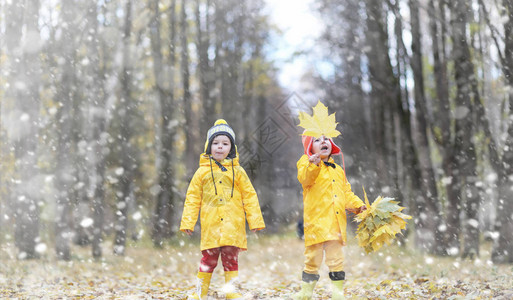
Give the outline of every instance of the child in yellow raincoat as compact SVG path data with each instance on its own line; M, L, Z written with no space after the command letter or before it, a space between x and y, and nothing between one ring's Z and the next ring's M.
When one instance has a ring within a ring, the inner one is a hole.
M181 223L180 230L190 235L193 231L200 211L201 237L201 245L202 257L198 274L196 290L188 299L206 299L213 271L217 265L219 256L222 260L227 287L226 299L238 299L243 297L236 289L234 284L238 277L238 252L247 250L246 225L246 219L252 232L265 228L264 222L256 193L245 171L239 164L235 143L235 135L232 129L223 119L216 121L213 127L208 130L205 151L200 157L199 167L192 179L187 191Z
M342 248L346 242L346 209L356 214L366 209L364 203L351 191L351 187L346 178L344 169L334 162L332 155L342 154L340 148L334 143L332 139L323 135L318 138L302 135L302 141L304 148L304 154L297 163L298 173L297 177L303 188L305 257L305 264L302 275L301 290L292 297L296 299L311 299L315 285L320 277L318 273L325 251L325 262L329 269L329 276L332 281L332 299L343 299L343 282L345 277Z

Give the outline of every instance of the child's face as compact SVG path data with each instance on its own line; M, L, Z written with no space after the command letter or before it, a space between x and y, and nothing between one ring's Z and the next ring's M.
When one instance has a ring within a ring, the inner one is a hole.
M323 159L327 158L331 154L332 148L332 147L331 143L327 137L323 135L319 138L315 138L313 139L312 148L312 152L315 154L320 154L320 158Z
M220 161L224 160L228 155L230 151L231 147L231 142L229 138L227 136L223 135L218 135L213 139L211 147L211 152L212 156L215 160Z

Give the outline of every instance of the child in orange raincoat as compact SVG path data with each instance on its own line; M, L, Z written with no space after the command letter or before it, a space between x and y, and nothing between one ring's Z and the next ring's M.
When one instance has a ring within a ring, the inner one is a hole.
M304 154L297 163L298 173L297 177L303 188L305 257L305 264L302 275L301 290L292 297L296 299L311 299L315 285L320 277L318 273L325 251L325 262L329 269L329 276L332 281L332 299L343 299L343 281L345 277L342 248L346 242L346 209L356 214L366 209L364 203L351 191L351 187L346 177L344 169L334 162L332 155L341 155L341 149L335 144L331 138L326 136L328 129L317 138L306 135L301 136L304 149ZM327 109L319 102L314 111L324 111L325 116L321 114L323 121L327 116ZM336 123L330 126L334 130ZM304 133L308 133L307 127Z
M234 289L234 283L238 277L238 253L242 250L247 250L246 227L246 219L252 232L265 228L264 222L256 193L245 171L239 164L235 143L235 135L232 129L223 119L216 121L213 127L208 130L205 151L200 157L199 167L192 179L187 191L181 223L180 230L191 235L194 229L200 210L201 238L201 245L202 257L198 274L196 290L188 299L206 299L213 271L217 265L220 255L223 264L226 282L232 288L226 295L226 299L239 299L243 296Z

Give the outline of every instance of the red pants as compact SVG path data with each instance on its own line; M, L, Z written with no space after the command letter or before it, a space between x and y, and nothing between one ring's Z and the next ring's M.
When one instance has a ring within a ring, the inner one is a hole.
M224 269L224 271L238 271L238 254L240 250L238 247L232 246L222 246L222 247L203 250L202 252L203 258L202 256L199 272L212 273L217 265L219 256L221 253L221 258Z

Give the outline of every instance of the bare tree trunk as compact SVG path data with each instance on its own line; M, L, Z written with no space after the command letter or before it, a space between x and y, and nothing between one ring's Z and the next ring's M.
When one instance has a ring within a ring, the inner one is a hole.
M458 167L456 163L450 116L451 107L449 97L447 62L445 51L445 10L443 1L437 1L439 12L435 4L435 0L429 0L429 15L430 33L433 44L434 74L436 86L435 109L433 113L433 120L430 128L435 141L439 145L442 156L442 167L444 171L444 177L442 181L446 186L447 203L446 212L446 225L440 228L445 229L444 240L444 244L449 253L458 253L459 249L460 223L459 210L460 212L460 202L459 197L461 188L458 182L454 180L456 171ZM441 26L437 25L440 18L440 22Z
M513 191L511 188L511 180L513 177L513 123L509 122L507 129L507 136L503 154L501 167L499 174L499 201L497 209L498 213L497 217L496 226L499 232L499 235L495 242L492 252L492 260L496 263L513 263L513 201L510 200L513 198ZM513 19L512 15L513 11L513 1L503 0L503 4L508 20L504 24L504 52L502 56L502 69L509 86L513 86ZM509 106L510 120L513 114L513 93L510 88L509 95Z
M3 99L0 99L0 161L5 162L4 151L2 145L7 144L4 134L2 123L2 111ZM0 164L0 195L0 199L5 199L6 197L4 193L8 191L4 183L4 179L1 174L5 174L4 165L6 164ZM3 20L4 5L3 3L0 3L0 14ZM4 206L3 201L0 201L0 216L4 210ZM0 58L3 54L3 45L0 44ZM0 232L5 232L2 228L2 223L0 220ZM0 67L0 73L2 70Z
M170 197L166 192L166 181L163 182L167 165L165 148L169 147L163 140L166 129L164 125L169 116L165 116L160 122L162 123L160 132L161 140L161 151L160 155L157 166L159 170L158 176L160 187L157 197L157 203L155 208L152 232L152 238L153 242L156 247L161 247L164 236L164 229L168 226L166 216L169 209L166 197ZM161 50L160 17L159 0L152 0L149 4L150 13L152 13L152 18L150 24L150 35L153 63L153 72L155 83L155 90L157 95L157 99L160 105L161 114L163 114L165 103L164 79L163 66L163 58ZM170 22L174 22L174 19L170 19Z
M369 67L373 101L382 102L381 106L382 112L378 111L379 117L376 127L380 130L375 136L378 142L376 145L383 156L382 160L384 164L384 168L380 170L381 176L382 184L390 190L381 191L392 195L399 201L403 201L404 197L403 192L403 187L401 187L400 168L402 168L402 160L400 156L405 152L402 143L408 143L412 136L407 132L400 128L405 126L410 127L409 121L403 118L406 116L402 107L401 90L398 78L394 73L388 52L388 34L385 21L386 20L383 3L374 0L367 3L367 10L368 16L367 20L368 28L368 32L367 37L373 50L369 54Z
M0 99L0 161L4 162L5 161L3 145L7 143L5 143L5 138L2 123L2 109L3 99ZM0 199L5 199L6 197L5 193L3 192L7 191L7 188L5 188L3 176L1 174L5 174L6 172L4 169L4 164L0 164L0 195ZM4 211L4 206L3 201L0 200L0 215L6 215L4 214L1 213ZM3 228L2 227L2 223L0 220L0 232L4 232ZM0 14L3 10L3 6L0 2ZM0 45L0 58L2 55L2 48ZM1 68L0 71L1 73Z
M461 205L460 197L462 188L458 176L458 163L456 160L456 152L457 150L451 142L445 150L442 163L445 177L442 181L446 186L447 200L448 201L446 209L446 233L445 237L448 254L455 255L460 253L460 245L461 223L460 217Z
M389 188L393 186L392 174L389 173L390 167L388 160L387 138L386 123L390 121L390 115L386 114L387 109L394 100L389 94L389 87L396 86L392 83L393 78L388 78L385 66L387 64L388 54L383 53L384 50L382 45L386 45L386 30L384 27L382 11L382 3L374 0L366 3L367 19L367 27L366 36L367 44L370 49L368 56L374 60L369 63L369 72L370 76L369 80L372 86L371 96L372 118L374 121L372 125L374 146L377 154L376 161L376 168L378 174L379 184L382 190L386 187Z
M231 37L233 46L227 58L228 60L227 87L228 96L225 100L223 97L223 111L227 111L233 128L240 128L243 121L242 113L245 108L241 106L242 90L241 76L242 64L242 48L245 38L245 25L243 21L246 16L246 6L245 1L233 1L231 5L231 13L236 17L228 25L229 27L234 28L234 35Z
M231 122L232 120L231 107L232 109L231 102L230 88L233 81L230 72L231 57L232 53L229 47L232 41L230 40L231 36L228 32L229 25L227 22L226 17L228 10L232 9L230 1L222 0L216 0L216 33L222 40L219 41L219 47L218 51L220 55L218 60L216 56L219 68L218 73L220 80L220 94L221 112L224 118Z
M15 183L14 192L16 204L14 205L15 229L14 235L15 243L19 250L18 258L25 259L37 258L39 256L35 248L39 234L39 211L38 200L39 194L38 183L32 180L37 172L37 154L38 119L40 103L39 90L40 74L39 50L37 46L32 49L25 49L21 48L22 39L30 39L33 45L40 45L38 24L40 0L32 0L24 5L19 2L13 2L7 6L9 11L7 15L6 38L7 52L11 58L10 65L11 88L6 91L6 98L13 99L14 114L20 121L15 128L7 128L10 140L14 149L15 165ZM28 16L24 34L22 34L24 14ZM24 88L19 88L20 84L24 84Z
M513 213L513 206L509 200L513 197L510 180L513 175L513 124L509 123L507 128L504 149L501 157L499 153L495 142L490 133L489 123L486 118L484 110L483 103L479 102L477 108L478 120L483 128L485 135L490 137L488 145L488 149L490 162L495 171L498 175L498 194L497 217L495 226L499 234L495 241L492 251L492 261L495 263L513 263L513 220L511 216ZM503 41L504 47L502 51L497 30L492 24L488 16L488 12L483 0L478 1L484 13L485 20L491 31L491 36L497 49L502 66L504 77L509 86L513 86L513 79L512 75L513 65L513 19L510 14L513 10L513 3L510 1L503 1L504 9L504 15L508 16L508 20L504 24L504 37ZM509 97L509 112L511 117L513 107L513 94L510 90ZM476 89L475 83L472 89Z
M122 145L121 148L121 163L120 192L121 196L119 197L117 206L114 248L114 255L125 255L128 218L128 202L133 186L133 168L134 163L131 143L132 131L130 124L134 108L131 92L131 61L130 42L132 27L132 0L128 0L125 7L125 15L123 35L123 64L120 77L121 89L121 97L118 110L121 120L121 125L120 132Z
M417 149L416 149L413 141L412 126L412 114L410 111L408 102L409 96L407 81L408 77L407 72L407 66L410 61L407 50L402 37L403 33L402 17L400 13L399 2L389 3L395 16L395 34L397 53L397 61L395 74L397 74L397 88L395 104L393 108L395 121L396 142L398 150L396 152L397 168L395 183L395 194L399 195L399 200L403 201L403 204L411 207L416 207L415 212L425 206L426 199L424 198L427 193L422 184L421 177L421 172ZM408 188L408 182L411 186L410 198L407 196ZM403 78L405 88L401 88L400 79ZM414 199L414 203L406 203L407 199ZM397 238L404 243L403 236ZM419 222L417 225L424 225ZM426 249L426 245L421 245ZM406 234L409 234L407 229ZM428 246L433 248L433 245Z
M98 129L94 135L98 140L97 148L99 157L96 163L96 174L94 184L94 194L92 202L93 218L93 228L92 251L92 256L96 259L100 258L102 255L101 243L103 239L104 209L105 211L105 198L104 183L106 163L103 151L106 147L107 142L106 138L102 137L102 133L106 126L98 124ZM105 122L105 118L98 121L101 122Z
M342 113L342 123L345 119L349 120L346 127L351 129L351 135L346 132L343 138L347 148L349 144L358 144L357 148L353 151L354 160L355 164L353 169L359 172L353 172L353 176L360 176L365 182L365 187L373 187L375 180L375 170L372 169L377 165L373 162L375 155L369 155L369 153L373 153L371 139L361 139L361 136L370 136L370 126L371 120L364 115L362 118L352 118L353 113L358 112L362 112L367 110L366 99L367 96L362 89L362 71L361 67L363 54L361 51L364 42L362 38L362 33L355 29L360 27L364 21L361 15L353 13L361 8L359 1L351 0L346 2L345 10L340 17L343 22L348 22L353 30L345 30L343 34L346 42L339 56L345 60L344 64L346 71L343 75L342 84L348 88L348 95L343 97L346 99L343 111L349 111L346 114Z
M106 164L106 152L108 141L106 133L107 126L107 119L106 96L104 87L105 81L105 64L100 62L100 54L102 49L97 38L99 31L97 4L93 2L88 6L87 18L89 26L89 33L92 38L88 44L89 51L92 55L90 57L91 63L92 83L89 88L92 91L91 96L95 98L91 107L92 113L91 136L94 152L91 162L92 171L90 183L92 192L91 206L93 223L92 226L92 255L95 259L99 259L102 255L102 250L101 246L103 235L104 216L105 204L105 192L104 187Z
M464 234L463 257L468 257L472 258L479 255L479 233L478 220L477 216L479 207L479 197L476 185L477 178L476 167L476 155L472 138L474 134L474 125L471 116L472 105L470 92L473 90L467 76L474 76L474 69L471 60L470 53L466 38L466 28L467 24L466 11L467 7L464 1L458 0L451 2L451 17L453 48L453 55L455 63L455 77L457 89L456 102L455 101L457 113L455 124L456 136L455 135L456 158L459 168L459 173L455 180L461 180L462 188L462 198L465 199L464 208L466 219Z
M203 116L200 121L200 132L205 134L215 121L215 100L212 96L212 85L215 74L210 64L210 61L208 55L208 49L210 45L210 20L209 16L210 0L207 0L204 8L205 13L204 22L202 22L201 9L202 0L196 0L196 9L195 13L197 34L197 40L196 44L199 60L198 73L201 93L201 98L203 105Z
M513 198L513 192L511 188L511 183L500 182L499 189L499 202L497 208L497 218L495 226L498 230L498 236L494 243L492 254L492 262L504 264L508 263L513 263L513 240L511 239L513 230L513 224L511 216L513 212L513 201L510 200ZM513 163L513 154L508 152L510 163ZM509 135L513 134L512 125L510 125ZM509 176L513 176L513 172L510 171ZM510 143L509 147L513 147L513 143Z
M439 3L441 13L436 11L434 0L429 0L429 13L430 17L429 21L430 25L430 32L433 43L433 49L434 67L435 79L438 103L436 107L436 116L434 120L438 130L433 129L433 136L435 137L435 141L438 141L447 147L451 140L450 113L451 109L449 97L447 62L445 47L445 27L446 21L443 3L441 0ZM440 22L443 26L438 26L437 19L441 18Z
M252 60L259 54L260 50L258 46L257 47L252 54L252 58L249 63L248 68L243 74L243 82L242 103L246 110L245 115L247 119L243 122L241 127L243 134L243 138L239 140L240 145L244 144L246 147L250 147L252 150L250 138L251 130L255 129L254 120L254 107L253 103L255 100L255 93L254 89L255 83L254 64L256 63Z
M186 129L185 136L186 136L185 147L185 157L187 172L187 178L191 178L195 169L195 157L196 157L194 149L194 135L192 134L194 127L192 116L192 99L190 91L190 78L189 63L188 40L188 31L186 5L186 0L182 0L181 7L181 22L180 26L181 30L180 34L182 51L181 62L183 93L183 100L185 119L185 124L184 128Z
M58 192L56 209L55 238L55 245L57 256L63 260L71 260L70 244L72 235L72 209L71 204L75 194L75 184L77 180L77 172L75 162L76 149L75 140L75 129L77 114L76 92L75 63L76 59L74 41L75 8L74 4L69 1L62 1L62 19L67 26L63 28L63 32L61 48L65 62L63 66L62 75L60 82L59 100L62 104L57 114L58 147L57 170L58 174L56 178Z
M414 147L411 117L408 104L402 99L399 79L393 70L391 61L387 51L388 47L387 18L384 13L384 4L377 1L366 2L367 15L367 38L370 43L369 62L370 80L372 87L371 95L375 101L383 102L375 113L379 116L375 128L381 130L373 137L377 140L376 147L385 156L380 160L384 161L383 167L378 163L378 169L386 178L385 185L390 187L393 195L401 202L404 198L403 192L406 188L403 176L408 179L413 192L416 196L411 206L416 208L417 220L417 241L423 250L433 253L437 243L437 217L439 212L436 203L436 199L427 198L427 187L422 184L422 176L418 154ZM398 7L392 6L396 13L396 34L400 65L396 73L404 72L407 57L405 47L402 38L402 27Z
M442 254L444 249L442 236L438 231L440 223L440 209L438 205L438 194L435 176L431 160L431 153L428 138L428 125L427 117L428 113L424 88L421 39L419 5L418 0L410 0L409 3L411 15L412 49L411 65L414 77L414 96L416 108L416 118L418 131L418 135L417 147L421 172L420 183L422 187L422 204L418 226L420 228L428 228L426 230L435 234L435 243L429 246L427 242L423 240L424 234L417 234L418 247L429 249L431 253Z
M227 40L227 36L225 32L227 27L224 21L224 17L223 13L225 4L225 2L221 0L212 0L215 8L214 17L213 24L214 22L215 44L214 71L215 79L214 88L215 102L220 103L221 105L221 111L220 111L218 107L214 106L215 111L213 113L216 119L218 117L223 108L222 105L222 100L225 96L225 90L223 85L226 71L225 63L224 58L225 60L226 51L223 45L223 41ZM209 124L210 127L214 124Z
M164 86L164 82L163 57L161 51L161 45L159 9L159 0L155 0L151 2L150 7L154 14L153 21L150 28L151 34L150 38L152 43L153 68L156 84L156 89L161 109L161 119L162 125L161 136L162 148L158 172L160 189L157 195L157 204L155 208L153 230L152 234L153 242L156 247L161 247L163 239L166 237L166 229L172 226L172 218L168 218L173 209L173 201L174 197L173 188L173 169L172 160L174 129L172 128L173 100L172 96L167 95ZM174 11L172 11L171 20L174 24ZM174 36L172 36L171 43L174 44ZM173 91L169 90L169 94L173 95ZM175 7L173 1L172 10ZM174 64L174 57L171 62ZM174 50L170 55L174 55Z
M492 252L492 259L494 263L513 263L513 218L511 217L513 214L513 191L511 188L511 178L513 178L513 125L510 121L507 132L508 137L506 140L505 150L503 154L503 168L502 175L499 179L499 199L497 209L497 215L496 226L499 234L494 244ZM510 37L513 32L513 22L511 18L508 25L510 33L506 55L511 57L513 49L513 38ZM509 100L510 116L513 109L513 94L510 90ZM510 85L513 85L513 80L510 76ZM513 8L510 4L509 11L513 11Z
M176 135L179 122L173 114L176 112L172 108L176 106L175 91L175 85L174 81L176 64L176 49L177 45L176 22L177 18L175 9L176 7L176 0L172 0L171 5L171 10L169 13L170 24L169 63L169 74L170 82L168 94L168 99L165 106L161 105L162 109L162 119L167 121L164 125L166 129L164 141L163 151L167 151L167 163L166 172L168 172L166 182L167 188L166 188L169 193L168 202L170 209L167 218L169 224L172 224L168 228L167 236L173 236L178 229L175 218L177 216L178 200L173 189L175 178L174 174L176 161L173 159L173 155L174 150L173 145L174 139Z

